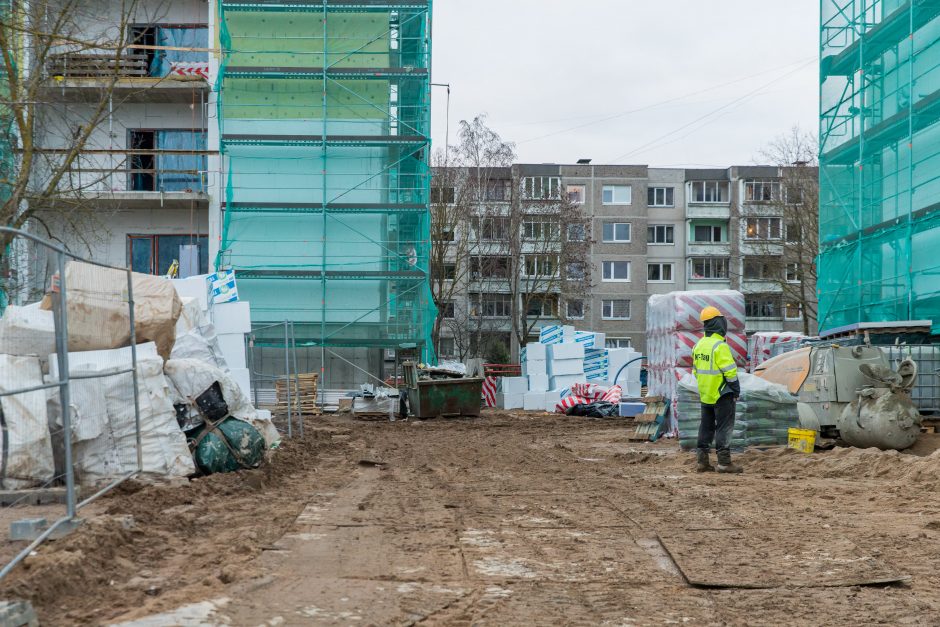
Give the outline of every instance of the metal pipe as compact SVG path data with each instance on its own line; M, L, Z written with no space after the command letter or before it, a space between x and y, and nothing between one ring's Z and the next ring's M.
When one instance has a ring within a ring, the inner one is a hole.
M285 365L285 375L284 379L287 387L287 403L288 437L292 437L292 392L291 388L292 382L290 376L289 345L288 332L288 322L286 319L283 324L284 326Z
M67 290L65 268L65 257L62 253L57 255L59 279L58 284L58 298L52 300L58 303L56 337L55 337L60 390L60 401L64 438L64 456L67 504L67 518L72 519L75 515L75 495L74 472L72 456L72 433L71 429L69 377L68 342Z
M135 306L133 292L133 276L131 270L126 269L127 279L130 337L130 344L132 364L131 363L132 373L134 406L135 416L135 435L137 451L137 471L143 472L142 443L140 413L139 390L139 378L138 374L136 333L135 322Z
M0 391L0 398L4 397L17 395L60 387L62 383L61 381L57 381L57 382L30 387L28 388L18 389L14 391Z
M101 496L105 494L125 481L134 477L139 472L133 471L117 479L86 499L81 502L77 505L76 509L80 509L85 506L86 506Z
M300 392L299 379L299 372L297 363L296 346L296 337L294 323L293 321L290 322L291 338L291 350L294 374L295 381L297 386L298 396ZM301 439L304 434L304 422L303 413L302 409L299 413L299 432Z
M2 579L12 571L15 566L16 566L27 557L43 542L48 538L63 524L70 521L73 517L67 516L56 521L25 548L0 570L0 579Z

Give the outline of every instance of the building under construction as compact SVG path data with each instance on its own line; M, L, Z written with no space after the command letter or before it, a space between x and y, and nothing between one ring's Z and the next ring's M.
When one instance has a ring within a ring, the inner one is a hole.
M235 269L241 298L251 302L253 324L292 321L297 345L333 350L339 347L415 349L430 357L430 330L435 314L428 281L430 234L428 199L430 191L430 0L320 0L307 2L224 0L219 5L221 63L218 74L218 111L224 187L218 266Z
M924 319L933 320L935 332L940 325L940 175L940 0L822 0L821 9L820 208L819 325L824 330L856 322Z

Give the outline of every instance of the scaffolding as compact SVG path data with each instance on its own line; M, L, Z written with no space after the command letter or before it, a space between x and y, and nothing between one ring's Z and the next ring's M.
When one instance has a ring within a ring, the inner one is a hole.
M819 329L825 330L857 322L932 319L936 333L940 328L940 203L940 0L821 0L820 185Z
M218 78L220 141L226 185L218 266L234 268L241 296L252 303L253 324L261 325L292 321L297 346L401 348L418 347L431 360L430 333L436 313L429 287L430 219L430 0L222 0L219 5L221 64Z

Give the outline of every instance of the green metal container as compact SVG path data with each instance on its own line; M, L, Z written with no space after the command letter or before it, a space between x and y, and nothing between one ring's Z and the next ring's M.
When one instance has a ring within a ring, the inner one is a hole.
M480 416L483 378L463 378L461 379L417 381L408 387L408 396L411 413L414 417L425 419L426 418L468 416L475 417Z

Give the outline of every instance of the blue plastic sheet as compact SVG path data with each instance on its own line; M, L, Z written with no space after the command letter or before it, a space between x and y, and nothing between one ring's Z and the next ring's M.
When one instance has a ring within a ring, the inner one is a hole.
M157 26L156 31L156 42L160 46L194 48L208 48L208 31L207 27L186 28ZM204 63L208 61L208 52L196 52L172 50L161 50L154 56L150 69L150 76L165 77L170 73L173 64L178 62L191 63Z

